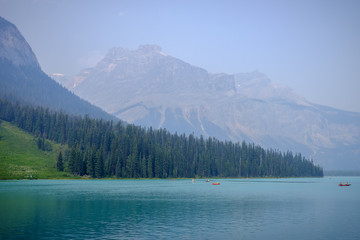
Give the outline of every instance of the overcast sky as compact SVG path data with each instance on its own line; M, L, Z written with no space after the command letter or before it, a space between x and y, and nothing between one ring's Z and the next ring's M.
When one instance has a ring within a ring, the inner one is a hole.
M85 67L93 66L111 47L123 47L135 50L140 44L158 44L164 52L213 73L225 72L230 74L257 70L266 74L275 82L291 88L311 102L353 111L360 112L360 0L354 0L236 0L232 1L222 0L189 1L185 0L61 0L0 0L0 15L17 26L34 51L43 70L47 73L63 73L69 75L77 74Z

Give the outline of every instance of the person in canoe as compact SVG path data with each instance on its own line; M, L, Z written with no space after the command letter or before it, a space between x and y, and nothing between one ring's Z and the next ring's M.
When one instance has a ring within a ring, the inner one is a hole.
M343 185L341 181L339 184L339 186L349 186L352 185L347 182L344 184Z

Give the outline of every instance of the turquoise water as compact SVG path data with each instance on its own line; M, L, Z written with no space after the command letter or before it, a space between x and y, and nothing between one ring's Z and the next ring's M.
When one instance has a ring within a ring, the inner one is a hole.
M172 180L50 180L18 181L0 181L0 239L360 239L360 178L340 177L326 178L278 179L252 179L246 180L234 179L218 180L222 185L214 186L202 180ZM350 187L340 187L336 185L341 181L353 183Z

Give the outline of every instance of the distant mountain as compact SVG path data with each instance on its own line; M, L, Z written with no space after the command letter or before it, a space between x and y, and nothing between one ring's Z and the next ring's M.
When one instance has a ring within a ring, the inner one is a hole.
M4 98L29 104L38 105L56 110L63 110L72 114L83 115L87 114L92 117L97 118L103 118L109 120L115 120L116 118L108 114L102 110L81 99L60 85L55 81L46 75L41 69L36 57L31 48L24 38L15 26L0 16L0 98Z
M264 74L257 72L245 73L232 75L226 74L210 74L206 70L196 67L162 52L159 46L146 45L134 50L114 48L93 68L86 69L79 74L72 78L63 78L62 84L81 97L119 118L131 123L158 128L162 127L172 132L211 136L224 140L243 141L252 141L265 147L300 152L307 157L311 157L318 163L326 169L360 169L360 114L335 109L310 103L290 89L275 84Z

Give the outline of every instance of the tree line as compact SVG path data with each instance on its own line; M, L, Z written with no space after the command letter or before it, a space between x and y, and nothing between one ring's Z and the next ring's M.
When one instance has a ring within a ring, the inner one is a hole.
M222 177L290 177L323 176L323 169L304 157L299 153L294 154L290 151L282 152L272 149L265 149L252 143L241 142L221 141L210 137L205 139L201 136L171 134L165 129L159 129L145 128L122 122L107 121L99 119L92 119L87 116L83 117L67 114L61 111L56 112L40 107L28 106L0 99L0 119L11 122L37 137L39 146L43 146L43 138L65 145L67 150L60 151L57 165L59 170L65 170L77 175L86 175L96 178L110 177L133 178Z

